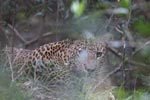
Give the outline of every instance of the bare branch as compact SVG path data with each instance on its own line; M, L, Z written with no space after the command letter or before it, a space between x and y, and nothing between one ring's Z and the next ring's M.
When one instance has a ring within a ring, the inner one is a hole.
M124 58L125 60L125 62L127 62L133 65L141 66L149 68L149 65L148 65L138 62L132 60L127 58L127 57ZM122 56L122 54L117 52L118 51L112 48L108 47L107 48L107 49L121 59L123 59L123 54Z
M150 41L148 41L145 43L134 52L133 52L132 56L133 56L139 52L139 51L145 47L145 46L150 45Z
M13 83L14 81L14 72L12 66L11 56L9 54L7 50L6 53L8 59L11 72L11 77Z
M97 85L96 84L94 88L93 86L92 92L96 90L97 87L101 85L101 84L105 82L105 80L109 79L108 78L119 70L120 70L123 64L122 62L119 66L120 67L117 67L109 73L100 81L99 81Z
M19 37L19 39L25 43L27 43L27 42L20 34L11 24L7 24L9 28L13 30L15 34Z
M40 37L39 36L35 38L34 39L29 41L25 43L25 46L27 46L37 41L38 41L38 39L42 38ZM53 34L52 32L46 32L48 33L44 33L42 36L43 39L43 37L47 37Z

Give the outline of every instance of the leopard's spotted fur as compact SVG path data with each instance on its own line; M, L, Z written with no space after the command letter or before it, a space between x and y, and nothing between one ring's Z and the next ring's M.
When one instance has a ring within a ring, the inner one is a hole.
M70 70L75 69L73 68L80 70L90 69L91 66L95 66L94 64L98 62L96 61L99 61L98 64L102 63L104 59L103 59L105 55L106 51L106 49L105 44L104 44L100 42L95 42L83 40L78 40L72 41L68 40L64 40L62 41L46 44L37 48L34 50L29 50L23 49L13 48L13 50L7 48L6 50L10 52L11 50L13 53L14 59L13 61L15 65L24 66L30 69L31 67L41 74L45 73L45 76L52 77L56 77L60 80L61 76L66 76L66 73L70 72Z

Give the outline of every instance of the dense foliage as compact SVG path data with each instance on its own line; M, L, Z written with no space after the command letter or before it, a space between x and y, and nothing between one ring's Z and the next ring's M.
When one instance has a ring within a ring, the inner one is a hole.
M0 59L0 69L3 69L5 71L0 73L0 100L9 100L10 98L13 100L26 100L31 98L29 92L25 93L25 89L21 89L19 84L23 84L22 79L16 82L11 82L11 74L4 75L4 72L10 73L9 65L7 60L3 54L3 49L7 46L12 46L24 48L33 49L42 45L46 43L61 40L68 38L72 40L81 39L99 39L106 42L108 46L108 63L110 71L106 77L107 78L111 78L112 86L108 91L112 93L119 100L149 100L150 96L149 90L150 80L149 82L150 74L150 9L150 0L0 0L0 48L1 52ZM93 87L84 83L84 81L79 80L74 87L77 90L71 91L73 100L77 98L80 100L95 100L100 99L103 94L100 90L96 93L92 93L86 90ZM81 91L79 87L83 87ZM44 94L42 90L41 94Z

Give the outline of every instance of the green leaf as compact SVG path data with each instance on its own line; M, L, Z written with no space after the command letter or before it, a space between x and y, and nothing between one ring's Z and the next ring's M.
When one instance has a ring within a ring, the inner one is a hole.
M150 96L149 92L148 91L148 90L143 89L139 89L135 91L133 95L133 97L134 99L132 100L149 100Z
M19 21L21 21L25 19L26 17L25 11L24 13L23 11L16 14L18 15L16 16Z
M74 1L71 6L71 10L74 14L76 17L80 17L83 13L85 9L86 1L87 0L82 0L81 2L77 1Z
M128 97L129 97L129 94L122 86L118 88L117 92L117 96L118 100L123 100Z
M134 28L138 33L139 34L144 37L149 37L150 35L150 22L146 22L145 20L138 20L140 21L136 21L133 25Z
M131 0L122 0L119 2L119 6L125 8L129 8L131 3Z

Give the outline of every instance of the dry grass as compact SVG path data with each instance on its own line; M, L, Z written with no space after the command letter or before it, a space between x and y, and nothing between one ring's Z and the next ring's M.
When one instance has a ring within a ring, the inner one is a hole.
M11 81L13 81L17 82L22 89L23 90L28 91L32 95L34 100L115 100L115 99L112 93L112 87L110 82L109 79L104 82L104 84L102 84L98 85L99 82L104 79L104 76L101 71L100 73L99 71L91 72L91 74L87 73L83 73L83 71L80 75L77 73L69 73L69 78L66 79L66 81L63 81L55 82L55 78L67 73L69 72L65 72L70 70L56 70L56 75L52 74L53 73L47 70L49 69L46 70L37 77L35 79L28 74L24 72L24 71L26 67L24 67L14 66L11 62L13 61L10 61L10 55L9 55L6 53L1 53L1 63L3 66L3 68L7 70L10 74L9 74ZM30 66L28 66L28 70L33 71L33 68ZM18 69L19 71L21 67L22 68L20 73L18 73ZM93 89L96 85L97 87L94 91ZM19 74L20 76L16 78ZM62 80L64 79L63 77Z

